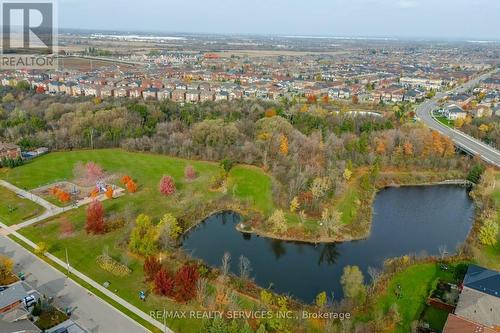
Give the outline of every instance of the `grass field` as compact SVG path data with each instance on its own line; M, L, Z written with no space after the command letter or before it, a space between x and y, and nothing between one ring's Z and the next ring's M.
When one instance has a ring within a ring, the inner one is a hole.
M8 225L13 225L21 222L35 217L43 213L44 208L33 202L27 199L19 197L13 192L7 189L0 185L0 221Z
M20 187L31 189L57 181L73 179L73 166L78 162L94 161L102 166L107 172L120 176L126 174L131 176L139 186L138 192L103 202L107 214L131 209L135 214L146 213L156 221L164 214L168 212L178 216L195 203L217 199L223 193L209 191L209 183L211 178L220 172L219 164L200 161L191 161L152 154L132 153L117 149L101 150L77 151L51 153L15 169L1 171L0 177ZM42 241L48 245L50 253L64 260L66 248L71 265L99 283L110 282L110 290L145 311L168 309L169 310L192 310L197 308L195 304L178 304L164 298L160 299L150 295L145 303L141 302L138 296L139 291L150 289L143 281L142 260L126 251L128 228L113 231L99 236L87 235L84 230L86 211L84 206L66 213L61 217L56 217L21 230L22 234L36 243ZM235 166L230 174L228 194L235 199L243 199L254 204L254 208L265 214L273 210L271 195L271 178L257 168L246 166ZM125 277L116 277L99 268L96 263L96 258L105 251L117 260L127 264L133 272ZM170 175L176 180L177 193L170 197L161 196L157 185L164 174ZM169 326L174 330L185 332L196 332L202 321L177 319L169 321ZM59 233L62 217L71 221L74 227L74 234L70 237L60 237ZM192 182L184 181L184 167L189 164L193 165L200 176Z

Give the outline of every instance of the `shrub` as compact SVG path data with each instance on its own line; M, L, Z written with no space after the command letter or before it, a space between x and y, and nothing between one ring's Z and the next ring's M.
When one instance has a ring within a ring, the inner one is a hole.
M109 256L104 254L97 257L96 261L100 268L116 276L123 277L129 275L131 272L130 268L118 262Z
M497 242L497 237L499 229L498 223L492 218L484 221L483 225L480 229L479 234L479 238L480 242L484 245L491 246L495 245Z

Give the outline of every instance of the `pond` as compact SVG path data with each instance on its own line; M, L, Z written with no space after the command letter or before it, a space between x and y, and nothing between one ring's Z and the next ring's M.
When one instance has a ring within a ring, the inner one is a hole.
M343 297L340 279L343 269L347 265L358 265L365 275L365 281L369 282L367 271L369 266L381 269L385 259L408 254L419 254L438 255L440 247L445 246L449 253L455 252L457 246L463 243L471 227L474 215L474 206L465 188L452 185L438 185L436 186L417 186L382 189L377 195L374 202L371 232L369 238L357 241L317 245L274 240L238 232L235 227L240 220L239 214L229 212L217 214L208 218L184 237L182 246L185 251L213 266L220 266L224 252L229 252L232 258L231 269L234 273L238 273L238 258L242 255L250 260L252 268L251 275L259 285L265 288L272 286L274 291L291 295L306 302L312 302L318 293L325 291L329 294L333 292L337 300Z

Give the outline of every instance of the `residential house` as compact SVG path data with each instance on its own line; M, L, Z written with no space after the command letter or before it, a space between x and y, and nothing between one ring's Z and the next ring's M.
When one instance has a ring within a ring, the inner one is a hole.
M229 94L225 91L220 91L215 94L215 101L228 100L229 98Z
M202 102L209 101L213 101L215 98L215 93L211 91L207 90L201 90L200 93L200 101Z
M200 99L200 92L197 90L191 89L186 91L186 101L191 102L198 102Z
M496 271L490 270L470 263L462 284L462 288L457 305L453 313L448 315L447 320L443 329L443 333L491 333L500 332L500 273Z
M20 147L14 144L6 143L1 143L0 141L0 160L5 158L8 159L16 159L22 156Z
M157 99L157 95L159 90L158 88L151 87L153 88L148 88L144 90L142 94L143 94L143 98L146 100L147 99Z
M173 89L171 96L172 94L172 100L176 102L184 102L185 100L186 94L186 90L184 89L175 89L174 91Z
M100 88L100 96L103 98L109 98L114 96L114 88L111 86L105 86Z
M446 106L443 112L444 115L447 119L452 120L462 119L466 118L467 114L467 112L465 111L460 107L454 104L453 104Z
M7 288L1 291L0 292L0 314L5 313L21 305L24 298L28 296L28 294L21 281L11 285Z
M125 87L120 87L115 90L115 97L128 97L129 95L129 89Z
M422 91L417 89L411 89L405 93L404 94L404 101L409 101L407 102L415 103L424 99L425 95L426 94Z
M172 89L168 88L164 88L160 90L159 90L157 94L158 101L159 100L164 100L171 99Z

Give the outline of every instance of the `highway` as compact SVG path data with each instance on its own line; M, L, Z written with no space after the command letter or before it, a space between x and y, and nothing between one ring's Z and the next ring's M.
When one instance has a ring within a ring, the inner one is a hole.
M500 167L500 151L464 133L446 126L441 123L432 116L432 111L438 108L438 101L442 98L446 96L446 93L440 92L433 98L424 102L416 107L416 111L417 117L430 128L437 131L453 140L456 146L469 153L478 156L485 161L495 166ZM490 76L494 73L498 72L498 68L474 79L469 81L453 90L452 92L464 92L477 85L482 80Z

